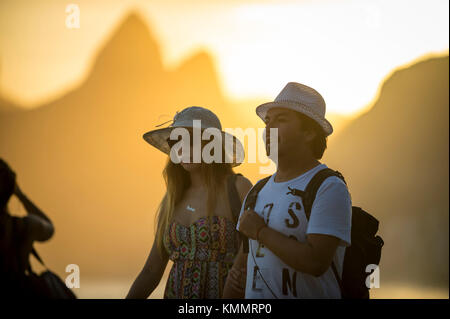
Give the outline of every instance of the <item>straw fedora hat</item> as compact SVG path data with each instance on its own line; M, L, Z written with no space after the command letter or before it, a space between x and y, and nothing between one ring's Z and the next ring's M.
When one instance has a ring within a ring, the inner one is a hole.
M163 152L169 155L170 153L170 147L168 141L170 134L173 129L178 127L189 128L194 128L194 120L200 120L201 130L209 128L216 128L221 132L223 144L228 140L233 141L233 148L224 147L225 155L231 162L232 167L240 165L243 161L244 157L244 149L242 144L237 138L230 134L222 131L222 126L218 117L211 111L205 108L196 106L192 106L184 109L180 112L177 112L174 117L170 126L160 129L158 129L147 132L143 135L143 139L151 145Z
M278 95L273 102L264 103L256 108L256 112L259 117L264 120L268 110L274 107L280 107L290 109L301 113L316 121L322 128L327 136L331 134L333 131L332 125L325 119L326 105L324 99L317 91L312 88L302 84L294 82L289 82Z

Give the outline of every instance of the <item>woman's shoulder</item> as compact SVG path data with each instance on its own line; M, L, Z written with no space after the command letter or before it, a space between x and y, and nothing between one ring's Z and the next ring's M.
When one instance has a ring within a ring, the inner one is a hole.
M239 194L241 198L241 200L243 200L248 192L252 187L253 186L250 180L244 176L239 174L239 175L236 176L236 187Z
M236 174L236 186L239 187L252 187L252 184L250 180L244 176L240 174Z

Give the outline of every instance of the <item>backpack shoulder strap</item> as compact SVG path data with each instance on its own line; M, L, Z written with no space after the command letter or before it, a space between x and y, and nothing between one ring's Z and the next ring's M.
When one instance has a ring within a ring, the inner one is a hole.
M245 202L245 207L244 205L245 210L249 209L254 209L256 203L257 197L262 188L263 188L270 178L272 176L267 176L259 181L252 187L247 196Z
M333 170L329 168L325 168L316 173L310 181L306 187L302 195L303 203L305 211L305 214L308 220L309 220L313 204L317 194L318 190L326 178L333 176L338 177L346 183L344 178L340 172Z
M245 210L250 209L254 209L256 202L258 194L260 191L265 185L270 178L272 176L267 176L256 183L251 189L247 195L245 200L244 207ZM243 249L244 254L249 252L249 245L248 238L242 235Z
M228 196L229 202L233 217L234 222L237 223L242 204L240 198L238 191L236 187L236 180L238 175L242 176L242 175L238 173L239 174L232 174L228 177L227 184Z
M326 168L316 173L310 181L304 191L302 195L302 201L304 206L306 218L309 220L311 213L313 203L317 194L317 192L324 180L331 176L335 176L341 179L346 184L344 177L340 172L333 170L329 168ZM342 280L338 273L337 269L333 261L331 267L339 286L342 298L344 298L344 290Z

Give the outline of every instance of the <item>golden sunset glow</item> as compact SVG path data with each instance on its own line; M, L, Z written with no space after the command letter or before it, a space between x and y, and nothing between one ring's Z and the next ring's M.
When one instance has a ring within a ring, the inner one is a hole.
M64 23L67 15L65 2L57 1L2 1L0 5L0 28L1 86L3 93L29 107L48 100L73 87L82 80L90 66L94 54L105 36L109 35L120 20L130 11L135 11L144 16L153 36L160 42L164 65L170 68L176 67L183 59L203 49L213 55L226 94L233 99L262 98L272 100L286 82L293 81L302 82L316 88L325 98L329 112L350 115L365 108L375 96L380 82L391 70L431 52L439 54L448 49L448 1L346 1L170 1L138 1L134 0L98 2L79 1L81 24L79 29L67 29Z

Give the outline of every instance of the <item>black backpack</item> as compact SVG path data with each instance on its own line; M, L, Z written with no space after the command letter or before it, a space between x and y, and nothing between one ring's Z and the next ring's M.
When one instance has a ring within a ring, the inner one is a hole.
M378 265L381 257L381 250L384 244L382 238L376 235L378 229L379 223L377 219L359 207L353 206L352 211L351 246L346 248L343 267L342 277L341 279L333 262L331 266L340 287L342 298L347 299L369 299L369 289L366 285L366 278L370 275L366 271L366 267L371 264ZM301 197L307 219L309 220L313 203L319 188L325 179L332 176L336 176L345 182L345 180L341 173L328 168L326 168L316 173L303 191L291 187L289 193ZM259 191L263 188L271 176L268 176L257 183L250 191L245 202L245 209L254 209ZM244 240L244 252L248 253L248 240Z
M33 297L39 299L77 299L76 295L68 288L63 280L59 276L48 269L37 252L33 247L31 253L31 254L47 269L39 274L36 273L32 270L31 265L28 265L28 274L27 276L29 285L29 289Z
M9 216L11 224L10 240L13 244L7 251L3 251L0 260L0 264L7 267L1 267L0 281L6 285L0 285L0 297L13 298L50 299L76 299L76 295L68 288L64 282L59 276L48 269L34 248L31 249L31 254L47 269L39 274L35 273L32 269L28 255L24 258L25 254L24 239L27 235L27 227L21 222L21 218L13 216Z

